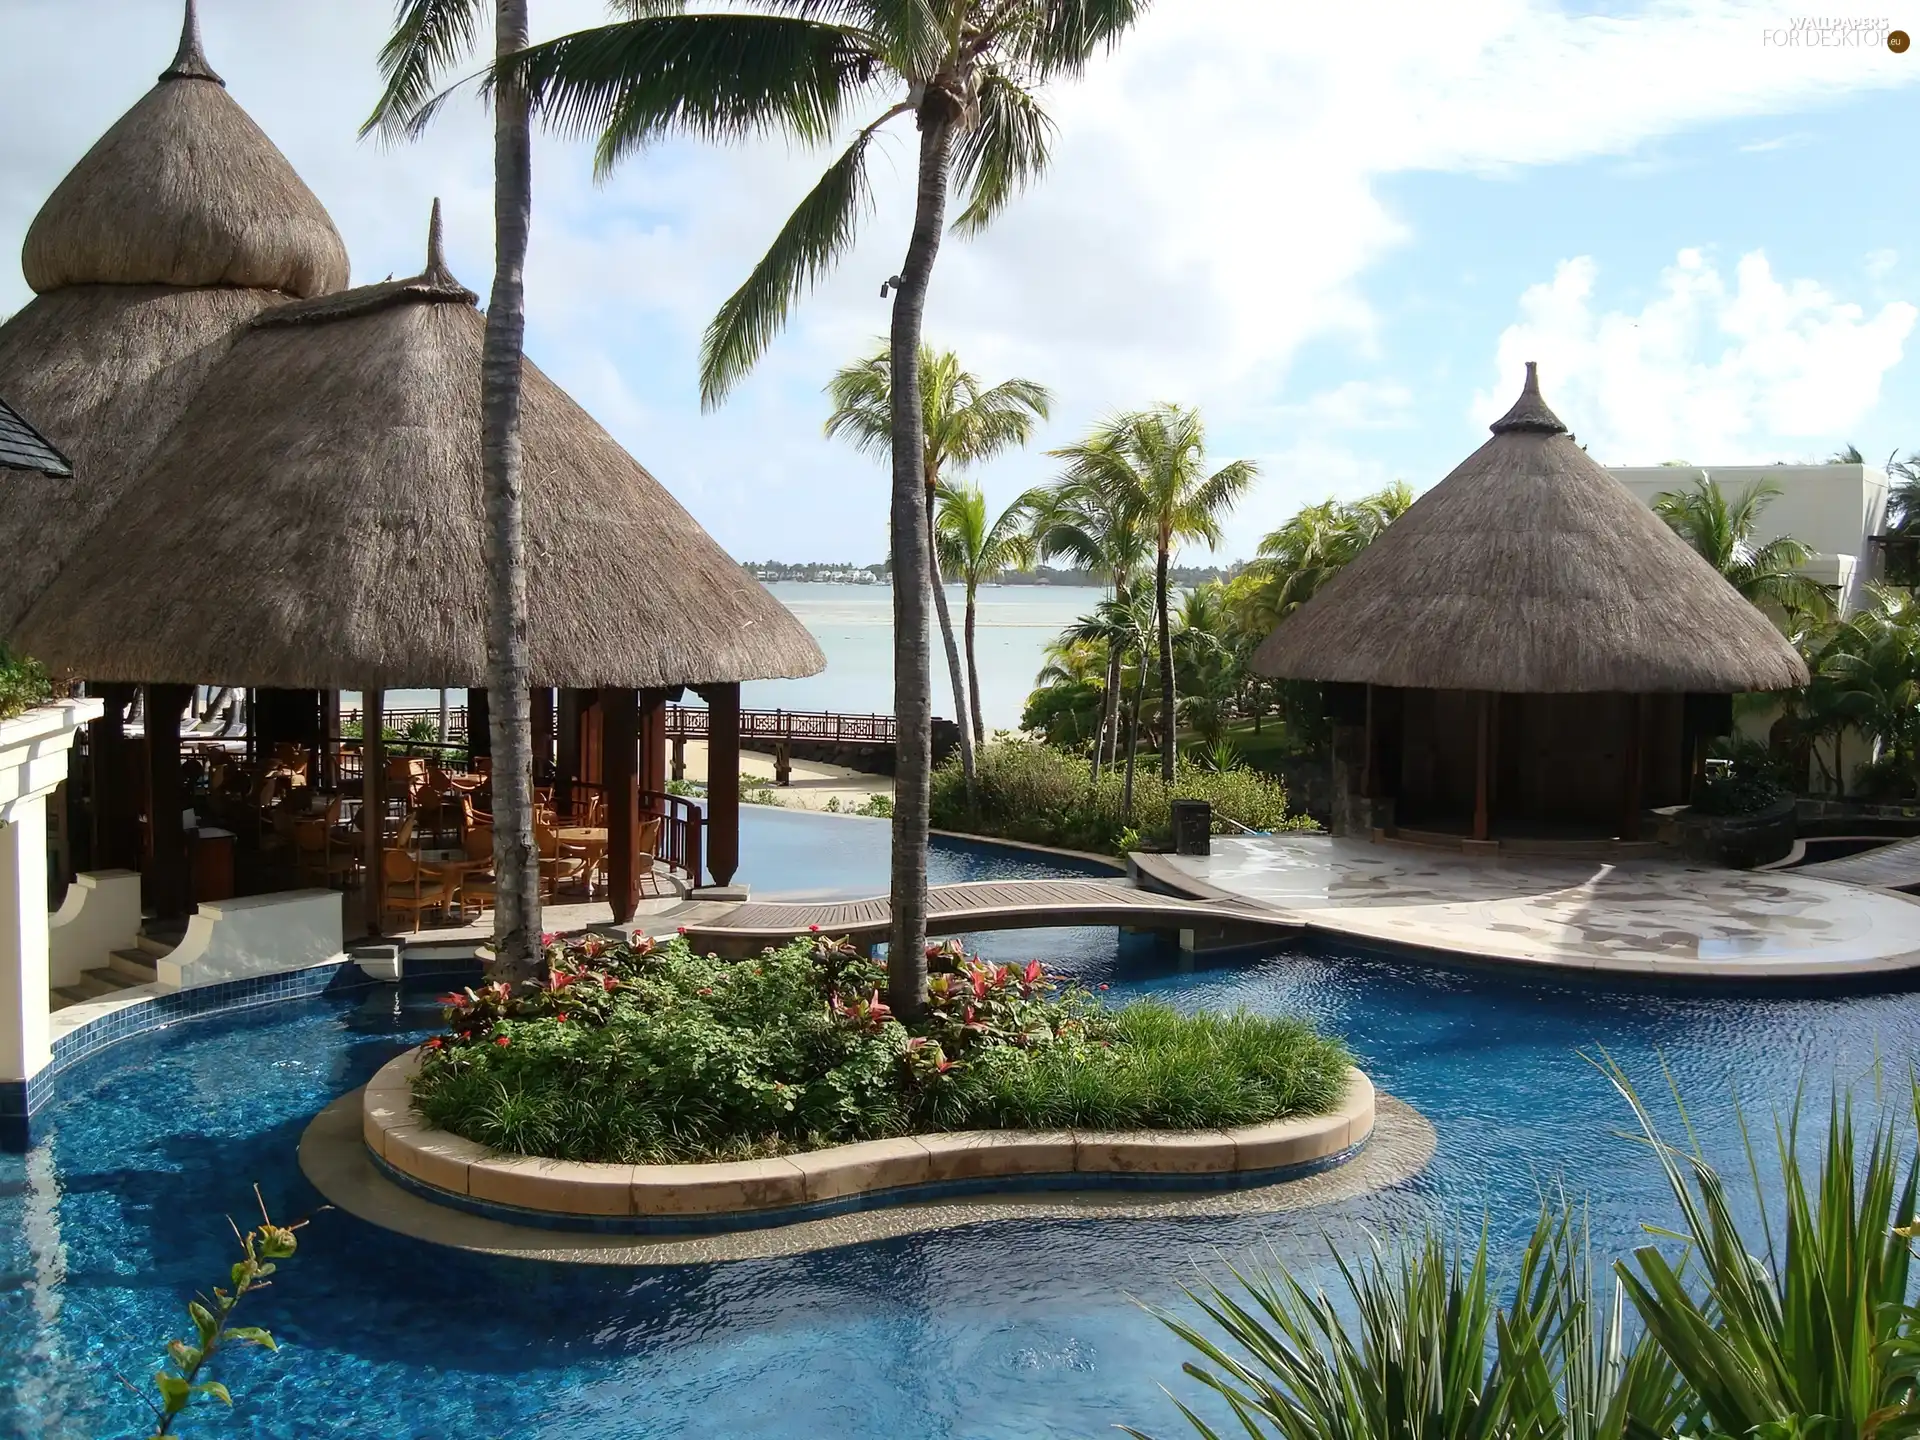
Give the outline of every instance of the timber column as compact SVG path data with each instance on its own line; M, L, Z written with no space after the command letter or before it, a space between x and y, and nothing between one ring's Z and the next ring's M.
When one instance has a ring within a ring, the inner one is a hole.
M148 805L149 847L149 901L159 921L183 920L193 909L190 865L183 819L186 801L182 772L181 721L192 692L190 685L156 684L146 686L146 744L149 770Z
M637 853L639 788L638 781L639 722L638 695L634 689L606 689L600 691L600 706L603 714L602 747L603 779L606 787L608 840L605 864L613 922L624 925L631 920L638 906L639 865Z
M707 782L707 863L714 890L730 890L740 860L740 687L737 682L699 687L709 711Z

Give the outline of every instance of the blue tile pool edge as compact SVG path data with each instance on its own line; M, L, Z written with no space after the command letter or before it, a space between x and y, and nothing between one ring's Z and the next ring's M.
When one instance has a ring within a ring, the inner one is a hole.
M348 993L388 983L368 977L351 959L149 996L78 1026L53 1042L51 1063L28 1080L0 1081L0 1153L22 1153L34 1143L34 1121L58 1096L61 1075L121 1041L187 1021L324 995ZM439 988L476 979L481 971L476 961L415 961L401 982L402 988Z
M1369 1137L1340 1151L1309 1162L1254 1171L1188 1175L1156 1175L1119 1172L994 1176L897 1186L803 1204L759 1210L671 1216L587 1216L531 1210L443 1190L397 1170L369 1148L366 1157L381 1176L411 1194L448 1208L517 1226L561 1232L662 1237L700 1236L778 1227L858 1212L977 1196L1004 1197L1061 1192L1214 1193L1257 1188L1309 1178L1349 1162L1373 1137Z

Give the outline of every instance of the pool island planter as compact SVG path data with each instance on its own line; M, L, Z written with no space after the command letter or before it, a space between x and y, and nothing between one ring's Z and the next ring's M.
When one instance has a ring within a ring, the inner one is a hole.
M1350 1159L1370 1138L1375 1120L1375 1090L1365 1074L1353 1069L1340 1104L1329 1114L1237 1128L1182 1131L968 1131L891 1138L751 1161L653 1165L586 1163L501 1154L479 1143L428 1127L414 1108L410 1083L420 1060L418 1048L391 1060L362 1091L362 1137L378 1168L418 1194L473 1212L549 1228L673 1232L755 1228L811 1219L843 1211L980 1194L1042 1190L1203 1190L1248 1187L1298 1179Z

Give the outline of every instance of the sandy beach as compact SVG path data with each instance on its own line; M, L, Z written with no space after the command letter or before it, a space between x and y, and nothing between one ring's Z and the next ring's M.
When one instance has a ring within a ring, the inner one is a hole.
M785 787L774 785L773 793L784 808L824 811L836 800L838 810L857 810L874 795L893 796L893 780L890 776L871 775L824 763L797 759L791 761L791 782ZM686 780L704 783L707 779L708 749L704 741L690 740L685 745ZM743 750L740 759L740 773L772 783L774 775L773 755Z

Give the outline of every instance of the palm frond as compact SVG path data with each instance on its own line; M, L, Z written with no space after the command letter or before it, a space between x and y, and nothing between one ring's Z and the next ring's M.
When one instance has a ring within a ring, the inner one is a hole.
M1042 173L1048 162L1054 125L1034 95L998 66L983 67L978 84L978 120L963 136L954 158L955 181L968 195L967 203L951 227L960 234L976 234L986 229L1010 200Z
M596 135L596 172L604 176L624 157L671 132L707 140L730 141L782 132L814 145L830 139L843 128L849 107L885 75L865 35L855 28L785 15L664 13L585 30L527 48L497 62L487 84L513 83L525 89L536 114L559 132Z
M749 278L723 305L704 335L701 358L702 407L712 409L757 361L783 325L792 306L853 243L858 220L870 202L865 159L874 131L863 131L797 207Z
M991 46L1040 83L1059 77L1077 76L1097 53L1111 49L1147 10L1149 0L1041 0L1037 3L997 7L996 18L1004 27Z
M358 132L363 137L377 130L389 140L411 138L446 98L434 94L444 72L474 50L484 17L492 13L488 0L397 0L393 33L381 50L378 63L385 85L375 108Z
M845 438L858 449L879 459L891 454L890 366L883 340L881 350L872 358L843 367L830 381L825 390L833 408L824 428L827 438Z

